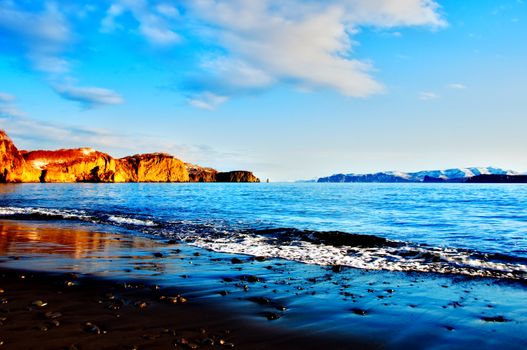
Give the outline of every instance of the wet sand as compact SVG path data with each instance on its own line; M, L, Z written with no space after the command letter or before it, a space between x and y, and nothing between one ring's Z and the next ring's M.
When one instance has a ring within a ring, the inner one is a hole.
M523 282L416 273L399 273L306 265L277 259L260 259L241 255L221 254L172 241L156 241L121 229L74 223L0 220L0 286L2 293L0 337L7 349L66 349L73 345L79 349L165 349L175 348L224 349L233 346L240 349L354 349L358 348L419 349L525 349L527 326L526 288ZM39 307L39 300L47 304Z
M27 223L3 221L0 227L0 250L7 261L27 269L0 267L0 344L6 349L266 349L324 349L373 348L370 342L341 337L315 336L298 331L268 327L264 323L251 321L231 305L201 299L191 292L184 293L195 288L164 287L145 279L129 277L122 270L118 279L109 268L113 259L121 253L119 249L135 250L137 257L119 255L127 260L144 260L159 258L158 244L142 238L95 232L80 227L63 229L48 223ZM156 271L148 261L143 267L148 271ZM68 261L81 261L86 260L86 265L69 264ZM80 271L99 268L99 278L94 270L87 274ZM148 251L148 256L141 256L141 249ZM115 261L116 268L123 268L120 262ZM56 272L61 269L80 272ZM61 266L58 260L66 264Z
M75 274L56 274L6 269L0 269L1 300L0 311L0 341L5 349L228 349L232 348L247 349L295 349L350 348L368 348L364 344L354 343L340 339L323 339L293 332L270 330L243 321L238 315L206 305L188 300L174 289L161 288L155 285L146 285L141 282L118 283L108 280L80 277Z

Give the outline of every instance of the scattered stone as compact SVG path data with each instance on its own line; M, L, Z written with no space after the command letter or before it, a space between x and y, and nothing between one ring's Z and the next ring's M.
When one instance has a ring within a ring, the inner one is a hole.
M260 280L260 278L254 275L245 275L241 277L241 280L246 281L252 283L259 282Z
M63 315L59 312L54 312L48 311L50 312L47 312L43 315L48 319L56 319L61 317Z
M45 325L43 324L39 324L32 327L36 330L41 331L47 331L48 329L49 328Z
M154 254L153 252L153 256L157 258L162 258L163 256L163 254L159 252L155 252Z
M486 322L509 322L510 320L500 315L498 316L487 316L481 317L482 320Z
M332 271L336 273L340 273L341 272L343 268L342 265L333 265L331 268Z
M202 255L198 252L193 253L194 257L195 255L196 257Z
M48 321L48 324L53 326L58 327L60 326L60 322L57 320L53 320L55 319Z
M203 344L201 345L214 346L215 343L213 339L209 338L204 338L206 339L203 339L201 343Z
M101 334L101 329L96 325L90 322L85 322L83 326L85 331L94 334Z
M357 315L364 316L368 313L365 310L357 308L354 308L350 310L352 311L352 312Z
M187 300L186 298L179 295L171 297L162 296L158 299L161 301L163 301L174 304L183 303L187 302Z
M221 291L218 293L222 296L225 296L229 294L229 292L225 290Z
M43 307L47 305L48 303L41 300L36 300L32 302L31 305L35 307Z
M142 309L146 308L148 305L148 303L144 301L136 301L134 304L134 306L139 308Z
M260 305L267 305L271 303L271 300L265 297L251 297L247 299L250 301L256 303Z
M272 312L265 312L263 315L270 321L279 319L281 317L278 313Z
M235 257L231 259L231 263L234 264L241 264L244 262L240 259Z
M454 327L450 326L445 326L445 330L446 329L449 331L453 331L454 329Z

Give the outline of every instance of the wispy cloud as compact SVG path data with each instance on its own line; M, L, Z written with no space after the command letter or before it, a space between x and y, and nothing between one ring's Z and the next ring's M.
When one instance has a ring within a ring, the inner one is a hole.
M63 52L66 45L72 41L72 33L66 19L60 11L55 3L46 1L41 9L32 11L20 9L11 1L2 1L0 4L0 35L6 35L11 41L11 43L26 53L26 58L31 64L33 68L46 73L61 73L69 70L69 63L64 59L59 57Z
M189 104L197 108L209 110L213 110L219 105L223 103L227 100L227 96L222 96L209 92L204 92L197 95L189 98L188 101Z
M421 92L419 95L419 99L425 101L437 99L440 97L437 93L433 92Z
M129 35L140 35L154 48L162 48L165 56L179 55L178 44L187 40L204 49L193 51L195 66L189 68L182 83L180 93L188 98L190 104L199 108L213 108L235 95L258 92L280 84L287 84L307 90L330 89L351 97L366 97L384 92L383 84L375 78L375 67L372 61L355 56L354 49L359 43L357 33L364 27L375 27L398 36L402 27L423 26L433 30L447 25L435 0L329 0L325 1L295 0L286 1L276 0L245 1L237 0L156 1L152 0L112 0L106 7L98 5L85 11L86 3L59 7L55 2L45 1L41 7L7 0L0 2L0 35L4 34L24 52L33 69L52 76L53 84L62 84L72 78L74 68L72 62L78 64L75 50L88 34L80 31L88 27L76 25L79 19L77 11L67 10L72 6L84 11L97 23L102 34ZM122 103L117 93L101 88L54 89L64 98L80 102L87 106Z
M117 0L108 9L105 16L101 22L101 31L107 33L124 28L119 23L119 17L127 13L131 14L138 22L138 26L137 31L152 44L162 46L170 46L181 41L180 35L173 30L171 20L179 18L179 11L173 6L168 3L157 4L157 6L153 6L147 0Z
M59 86L54 89L59 95L66 99L81 103L84 107L89 108L104 105L114 105L121 104L125 101L119 94L111 90L97 87L85 87L63 86Z
M15 104L14 102L16 98L15 96L7 93L1 92L0 93L0 116L7 117L20 117L24 116L24 113L20 110L18 108Z
M447 86L451 89L456 89L460 90L461 89L465 89L467 88L466 85L459 83L452 83Z
M15 141L19 147L27 149L43 148L48 149L90 147L117 157L140 153L157 152L163 152L171 154L184 161L202 165L219 167L248 168L246 165L251 162L247 157L247 152L242 153L221 151L208 145L198 144L179 144L170 139L146 134L118 133L105 129L52 123L26 117L0 114L0 129L4 129Z
M329 88L351 97L364 97L383 92L383 85L372 77L374 70L371 62L353 58L354 35L360 27L365 25L386 28L405 26L420 26L441 27L447 24L439 15L437 2L426 0L410 0L396 3L388 0L363 1L355 0L335 0L320 2L295 0L286 3L276 0L267 0L255 2L245 1L226 1L201 0L189 3L190 12L205 24L204 34L207 40L216 43L222 53L214 57L207 57L201 68L201 76L193 76L188 85L193 90L211 91L222 96L267 88L281 82L291 83L308 89Z

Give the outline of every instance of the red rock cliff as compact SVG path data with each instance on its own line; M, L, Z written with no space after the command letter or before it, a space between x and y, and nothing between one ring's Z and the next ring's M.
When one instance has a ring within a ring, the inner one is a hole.
M0 182L38 182L39 180L40 172L27 164L21 153L3 130L0 130Z
M260 182L252 173L244 171L238 171L226 173L218 173L215 169L202 167L186 163L168 154L160 153L142 154L116 159L105 153L99 152L90 148L64 149L52 151L41 150L27 152L18 150L5 132L0 130L0 182L134 182L256 182Z

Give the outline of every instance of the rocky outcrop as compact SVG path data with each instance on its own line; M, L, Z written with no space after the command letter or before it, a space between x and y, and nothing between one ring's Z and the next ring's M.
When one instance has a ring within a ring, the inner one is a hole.
M23 154L26 161L30 165L41 172L40 179L41 182L114 182L116 173L118 169L116 161L110 155L87 148L80 148L78 149L64 149L53 151L37 151L27 152Z
M185 163L185 165L189 175L189 182L216 182L216 176L218 171L212 168L204 167L200 167L200 166L188 163Z
M129 182L189 182L189 174L184 163L180 160L170 155L162 153L155 153L153 154L141 154L123 158L118 160L119 167L119 171L116 182L124 182L122 180Z
M16 147L12 141L4 131L0 130L0 182L39 182L40 171L27 164L21 152Z
M219 172L212 168L202 167L189 163L185 163L186 167L189 174L189 181L192 182L261 182L252 172L246 171L241 171Z
M216 182L259 182L261 181L250 172L246 171L231 171L229 172L218 172L216 176Z
M0 182L134 182L260 182L251 172L243 171L220 173L214 169L202 167L188 163L184 163L171 155L163 153L142 154L116 159L107 154L89 148L63 149L53 151L43 150L26 152L18 150L5 132L0 130Z

